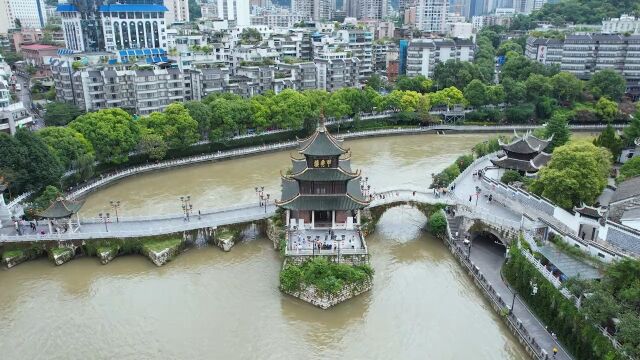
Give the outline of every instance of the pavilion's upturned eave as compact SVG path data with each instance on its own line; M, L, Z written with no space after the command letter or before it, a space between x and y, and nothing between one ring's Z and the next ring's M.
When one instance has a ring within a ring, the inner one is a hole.
M540 169L530 160L529 161L521 160L504 157L505 158L493 159L489 160L496 166L502 168L515 170L527 172L536 172Z
M360 175L360 171L354 172L356 173L347 172L343 169L339 167L333 168L308 168L308 167L299 173L288 175L288 178L299 180L310 181L341 181L350 180L356 178Z
M84 201L72 201L60 199L57 199L46 209L37 215L42 218L47 218L51 219L60 218L64 218L69 217L78 212L84 203Z
M285 201L276 201L276 205L289 210L353 210L361 209L367 206L369 202L355 199L348 194L333 194L325 195L299 194L292 199Z

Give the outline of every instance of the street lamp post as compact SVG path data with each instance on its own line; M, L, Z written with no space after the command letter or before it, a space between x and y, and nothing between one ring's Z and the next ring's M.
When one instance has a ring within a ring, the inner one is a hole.
M268 204L270 198L270 194L264 192L264 186L259 186L261 187L256 187L254 188L258 197L259 201L259 206L264 207L264 211L266 214L267 210Z
M105 229L108 233L108 222L110 215L109 213L104 213L106 214L100 213L99 212L98 217L104 222L105 228Z
M260 207L262 204L262 197L264 193L264 186L255 186L254 189L258 198Z
M185 196L187 197L181 196L180 198L182 205L182 209L185 215L185 219L186 221L190 221L190 213L191 213L193 209L193 205L191 203L191 199L190 195Z
M513 291L513 295L512 302L509 312L510 316L513 312L514 306L515 305L516 293L514 289Z
M119 200L117 201L110 201L110 206L114 209L116 217L116 222L119 222L118 209L120 206L120 202Z

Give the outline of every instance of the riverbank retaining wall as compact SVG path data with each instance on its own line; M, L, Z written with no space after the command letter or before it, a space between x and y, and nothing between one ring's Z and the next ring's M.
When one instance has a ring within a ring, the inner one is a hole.
M510 331L533 359L542 360L550 360L548 355L528 332L521 320L509 311L509 307L499 294L488 281L480 269L476 266L468 259L467 254L461 246L454 240L449 228L448 218L447 221L447 233L442 239L450 251L472 279L474 283L488 301L494 310L506 324Z

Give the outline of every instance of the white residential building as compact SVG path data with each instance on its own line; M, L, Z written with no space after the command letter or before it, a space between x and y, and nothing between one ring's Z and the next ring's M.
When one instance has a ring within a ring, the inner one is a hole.
M448 0L419 0L417 9L416 24L418 29L427 32L444 33L448 9Z
M129 49L158 48L167 50L166 18L165 17L166 7L162 5L141 4L131 5L113 4L115 5L102 5L100 9L104 38L105 50L110 51ZM65 33L65 43L67 39L67 35Z
M445 39L439 38L437 39L422 39L412 40L409 45L407 53L407 62L406 75L411 76L422 75L426 77L432 77L435 66L438 62L445 62L449 60L466 61L473 61L475 44L471 40L451 39Z
M217 15L218 19L231 22L230 27L245 27L250 26L250 4L249 0L216 0L217 8Z
M165 6L168 10L165 14L166 25L169 25L175 22L188 22L190 19L188 0L163 0Z
M359 4L358 14L359 19L370 19L381 20L386 17L387 13L388 4L386 0L361 0L357 3Z
M631 33L636 34L640 33L640 18L624 14L617 18L613 18L607 19L602 21L602 28L601 32L605 34L627 33Z
M0 33L7 33L8 30L16 27L16 20L19 20L22 27L25 28L44 28L46 21L46 10L44 0L0 0Z

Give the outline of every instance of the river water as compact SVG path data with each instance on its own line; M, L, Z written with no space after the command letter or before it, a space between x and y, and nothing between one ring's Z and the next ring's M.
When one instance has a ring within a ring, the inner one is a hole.
M375 273L373 290L325 312L280 293L277 287L281 258L268 241L261 237L238 244L227 254L214 247L191 249L162 268L139 256L124 256L103 267L95 258L80 258L57 268L44 258L0 272L0 349L3 359L149 359L298 359L302 358L395 359L526 359L525 353L441 242L420 231L426 220L420 212L409 207L398 207L386 211L374 233L367 238ZM263 185L274 194L278 193L278 170L288 167L288 154L275 153L231 161L201 165L134 177L91 195L83 208L87 214L103 210L104 201L120 199L125 216L179 211L178 195L191 194L195 208L210 208L255 200L254 185ZM362 168L374 188L381 189L402 186L429 186L431 173L440 171L455 158L489 135L421 135L350 141L354 168Z

